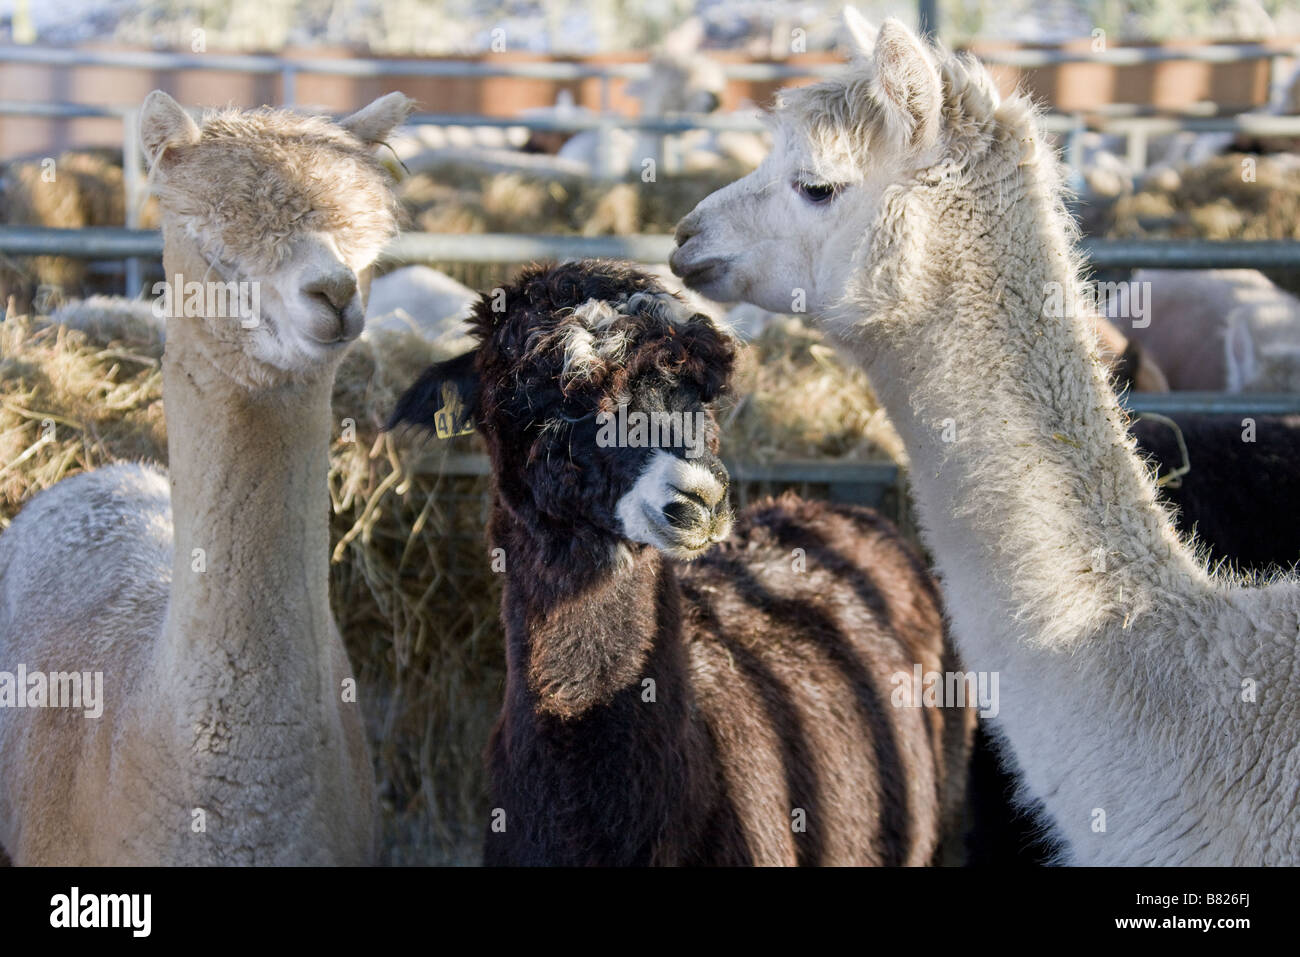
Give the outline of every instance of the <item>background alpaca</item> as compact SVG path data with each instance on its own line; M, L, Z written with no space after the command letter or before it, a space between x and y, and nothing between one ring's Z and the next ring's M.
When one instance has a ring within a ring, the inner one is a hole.
M386 335L412 333L435 345L446 354L456 354L469 346L467 318L477 295L467 287L441 272L423 265L410 265L372 280L367 298L365 325L360 337L369 340L383 339ZM66 303L50 313L50 320L104 339L142 325L150 328L165 340L166 322L155 313L155 298L133 299L117 296L96 295ZM381 350L391 344L380 342Z
M1243 392L1300 391L1300 301L1256 270L1137 270L1133 275L1134 283L1149 283L1150 322L1146 327L1125 330L1164 371L1172 389Z
M1158 363L1139 343L1126 336L1115 323L1103 316L1094 314L1088 316L1096 334L1099 358L1108 367L1112 381L1118 392L1127 389L1135 392L1161 393L1170 391L1169 383Z
M409 104L399 93L386 96L339 124L280 111L219 112L199 126L167 95L155 91L143 104L140 133L163 211L165 274L198 282L210 276L261 282L262 314L251 328L245 315L187 317L171 323L163 365L171 477L139 465L116 465L67 479L30 501L0 538L0 659L36 670L103 672L103 717L95 721L62 709L0 710L0 844L18 864L263 863L361 863L373 851L373 775L356 702L344 703L351 672L327 601L328 526L325 482L331 381L344 348L363 325L358 279L396 229L394 199L370 148L406 115Z
M389 332L413 332L430 342L445 346L449 354L460 352L470 344L465 340L468 332L466 321L477 296L472 290L442 272L423 265L411 265L393 271L373 280L369 292L363 338L372 339Z
M1296 323L1294 328L1279 328L1281 323L1267 323L1256 308L1239 308L1228 316L1223 349L1226 368L1226 391L1239 393L1300 392L1300 301L1292 301L1297 310L1286 318ZM1262 332L1258 330L1260 325L1266 325Z
M451 388L487 441L493 465L492 545L504 559L508 675L505 704L490 749L491 804L505 815L487 830L486 861L505 864L845 863L925 864L935 856L945 812L954 817L963 795L972 711L891 707L891 676L920 663L926 671L948 671L939 603L922 565L889 524L871 511L783 499L745 512L732 535L726 472L716 457L711 404L728 384L734 345L705 315L694 314L647 275L607 261L530 268L506 293L504 314L481 300L474 315L477 350L429 369L400 401L392 420L430 426ZM709 443L692 450L601 446L597 416L622 404L635 411L680 413L708 428ZM694 559L725 538L726 543L679 572L668 559Z
M667 161L671 169L691 173L757 165L767 148L763 134L734 130L712 131L698 130L669 134L645 130L628 130L616 125L608 131L605 143L599 130L586 129L570 134L562 130L530 132L525 128L411 126L401 130L388 141L395 160L413 174L429 171L448 161L499 171L562 179L596 176L613 180L641 173L644 159L654 159L658 169ZM698 50L706 32L699 18L691 18L667 35L647 64L647 74L625 85L622 95L639 101L639 115L651 118L676 114L711 114L721 107L728 79L720 63ZM596 111L575 104L571 90L561 90L553 106L529 108L519 113L524 119L585 120L599 116Z
M860 30L860 60L845 77L786 92L778 113L778 147L757 172L707 198L680 226L673 269L706 295L726 299L741 292L761 306L784 300L795 286L807 290L810 311L862 361L907 449L923 534L936 559L959 649L968 665L1002 674L1002 707L995 726L1065 842L1063 857L1085 863L1173 864L1294 863L1300 860L1300 824L1292 813L1294 783L1300 771L1300 691L1292 681L1300 623L1300 587L1289 577L1253 589L1213 575L1178 537L1133 446L1086 327L1046 309L1052 288L1078 299L1078 266L1054 157L1039 151L1042 138L1026 99L1001 100L987 71L973 60L929 51L898 21L887 21L877 39Z
M1244 572L1264 574L1289 569L1300 560L1300 516L1293 504L1300 499L1300 416L1252 416L1248 425L1237 415L1174 415L1177 430L1157 419L1141 417L1129 426L1141 454L1147 456L1160 475L1170 475L1184 463L1177 436L1184 438L1190 470L1175 482L1161 487L1161 498L1177 508L1175 516L1179 530L1207 550L1206 556L1213 567L1221 561Z
M617 129L610 131L609 154L602 159L600 132L586 129L573 135L557 149L556 158L582 164L585 169L602 176L620 178L632 174L640 176L645 159L653 159L657 169L667 166L689 174L733 166L751 169L760 162L767 148L763 135L744 131L716 131L696 130L675 134ZM669 33L650 61L646 77L627 83L624 93L640 101L640 115L651 118L679 114L711 114L721 108L728 80L722 65L699 50L705 37L704 23L694 16Z
M155 313L152 299L130 299L118 296L94 295L83 299L73 300L59 307L50 314L50 320L104 338L139 328L150 330L165 339L166 323L164 318L159 318Z

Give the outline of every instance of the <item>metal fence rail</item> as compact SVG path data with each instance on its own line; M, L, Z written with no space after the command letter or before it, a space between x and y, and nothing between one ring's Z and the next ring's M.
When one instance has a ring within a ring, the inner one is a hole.
M267 55L71 49L0 45L0 62L52 66L94 66L138 69L217 71L280 76L282 105L294 105L297 74L371 78L395 77L524 78L564 81L595 79L602 81L601 103L608 104L609 80L643 78L650 68L646 62L594 64L573 62L460 59L279 57ZM1101 51L1029 50L982 50L978 55L983 62L1026 69L1068 63L1096 63L1117 66L1176 61L1223 63L1300 57L1300 45L1222 44L1196 48L1116 47ZM1172 128L1207 132L1237 129L1257 135L1296 135L1291 123L1234 125L1234 117L1150 117L1145 116L1090 117L1089 128L1118 133L1139 129L1153 136ZM532 129L569 131L600 128L610 117L536 118L507 118L468 114L425 114L411 118L413 124L481 126L524 126ZM844 68L842 63L719 63L727 78L761 82L834 75ZM761 130L754 121L714 117L666 118L617 118L622 126L674 133L694 128ZM74 104L28 104L17 100L0 103L0 113L69 117L121 115L126 107L80 107ZM1064 133L1078 127L1080 117L1054 113L1043 119L1048 131ZM1130 114L1140 108L1121 104L1119 109ZM56 111L38 114L42 107ZM81 109L106 111L81 113Z
M591 258L619 258L648 263L665 263L675 246L674 237L664 234L639 234L595 237L571 235L478 233L454 234L409 232L398 236L383 253L391 260L410 262L515 263L544 259ZM1265 269L1300 268L1300 240L1219 241L1201 240L1125 240L1089 239L1079 245L1094 268L1172 268L1185 269L1240 268ZM0 225L0 253L16 256L59 255L85 259L119 259L131 257L161 257L161 234L153 230L106 227L77 229Z
M519 117L426 113L410 118L413 125L484 127L519 127L536 131L595 131L601 135L596 172L607 177L617 172L611 165L611 137L614 127L669 134L699 129L761 132L765 127L756 115L679 115L624 117L610 111L611 80L643 77L649 69L647 62L599 64L547 61L420 59L335 58L50 48L0 44L0 62L70 67L79 65L157 70L224 71L281 76L281 103L292 106L296 101L296 77L303 73L353 77L514 77L569 81L597 78L600 82L600 113ZM1044 130L1064 138L1076 182L1079 175L1078 134L1088 129L1124 137L1129 162L1137 168L1145 167L1147 144L1152 137L1183 130L1199 132L1235 132L1250 136L1300 136L1300 118L1250 114L1231 116L1144 116L1138 107L1123 105L1114 115L1048 114L1041 119ZM1183 60L1220 63L1267 59L1274 63L1274 87L1280 76L1277 65L1283 58L1300 56L1300 46L1281 44L1221 44L1197 48L1121 47L1100 51L1026 50L981 51L984 62L1026 69L1064 63L1099 63L1120 66ZM30 103L13 100L0 102L0 114L55 118L122 118L124 155L134 151L134 107ZM834 75L843 64L768 63L721 63L727 77L761 82ZM127 169L128 208L132 208L139 181L138 170Z
M80 259L122 259L132 257L160 258L162 254L162 239L160 231L119 227L91 227L79 229L0 225L0 253L18 256L63 256Z
M1080 242L1080 247L1093 267L1099 269L1144 268L1199 269L1226 269L1230 268L1271 269L1300 268L1300 240L1161 240L1087 239Z
M1081 50L981 50L978 55L980 60L986 63L1028 69L1070 63L1095 63L1116 66L1132 66L1171 61L1189 61L1213 63L1228 63L1300 56L1300 46L1289 44L1246 43L1242 44L1213 44L1200 47L1173 48L1148 46L1132 47L1108 47L1103 51Z
M781 489L794 487L807 496L809 486L825 487L825 496L832 501L872 506L886 512L902 529L910 527L904 473L893 461L834 461L807 459L780 460L765 462L739 460L728 457L723 460L730 476L734 504L743 508L755 486L758 495L772 494ZM415 474L437 474L453 478L483 478L491 474L491 465L487 455L476 453L429 452L409 463L407 468Z
M644 62L595 64L559 61L477 60L396 58L392 59L300 57L208 53L198 54L150 51L63 49L0 44L0 62L53 66L91 66L151 70L187 70L229 72L281 76L284 104L293 104L297 74L369 78L398 77L515 77L559 81L633 79L646 75L650 66ZM842 64L720 63L727 77L757 82L774 81L798 77L831 75L842 68Z
M1240 416L1300 414L1300 394L1280 393L1227 393L1179 391L1166 393L1127 393L1121 397L1121 402L1131 413L1153 413L1168 416L1184 414L1225 415Z
M208 70L280 75L282 102L293 105L298 74L362 77L519 77L566 81L600 79L602 112L520 117L425 113L410 118L415 125L511 127L568 132L625 128L672 134L697 129L756 131L765 127L754 115L622 117L609 111L610 81L645 76L647 63L591 64L549 61L285 58L273 56L58 49L0 45L0 62L69 66L83 65L161 70ZM140 164L135 138L137 108L0 100L0 114L58 119L108 118L122 121L129 228L58 229L0 225L0 253L15 256L58 255L86 259L125 259L130 289L140 289L140 261L161 257L161 236L158 232L131 228L141 187ZM650 263L665 262L674 245L671 235L601 236L406 233L396 239L384 253L392 260L414 262L510 263L552 258L611 257ZM1085 240L1081 249L1095 268L1300 268L1300 241ZM1148 137L1180 131L1235 132L1251 136L1300 136L1300 117L1258 114L1216 115L1147 115L1141 106L1119 105L1081 115L1050 114L1041 120L1047 131L1073 139L1085 128L1130 137L1130 158L1142 156ZM1300 45L1225 44L1196 48L1114 48L1102 52L1049 50L984 51L979 56L987 63L1027 69L1064 63L1101 63L1119 66L1182 60L1221 63L1300 56ZM1132 410L1170 413L1277 414L1300 412L1300 397L1176 393L1168 395L1137 394L1124 400ZM728 77L759 82L835 74L842 64L722 64ZM835 471L894 467L848 463L814 463L827 483L888 485L898 481L895 473ZM809 463L761 466L736 462L737 480L807 482Z
M891 516L901 527L908 522L906 495L906 475L898 465L888 460L850 461L795 459L768 461L749 461L726 457L724 462L734 486L750 483L769 489L793 486L825 486L829 500L865 504L892 512ZM1120 401L1130 413L1153 412L1168 416L1183 414L1216 414L1249 417L1265 415L1300 415L1300 394L1275 395L1253 394L1231 395L1185 392L1162 394L1124 394ZM488 456L477 453L427 452L410 466L415 472L434 472L457 477L486 477L492 472Z
M733 480L755 482L837 484L894 484L899 478L900 468L891 461L831 461L812 459L782 460L763 462L729 459L724 461ZM453 453L429 452L415 460L411 467L415 471L439 471L447 474L470 477L484 477L491 474L491 465L487 455L478 453Z
M367 58L283 57L267 55L206 53L198 54L155 51L64 49L0 44L0 62L63 66L82 65L157 70L198 70L269 74L300 73L356 77L416 76L473 77L513 76L561 81L605 77L633 78L643 76L648 68L644 62L593 64L549 60L537 62L510 60L495 63L487 59L462 60L438 58ZM1103 51L1035 50L978 50L982 62L1025 69L1069 63L1095 63L1116 66L1130 66L1171 61L1223 63L1300 57L1300 45L1251 43L1179 48L1150 46L1110 47ZM720 63L728 77L760 82L807 76L826 76L843 68L840 63L767 63Z
M642 235L593 237L550 235L405 233L386 248L385 257L401 261L508 263L571 258L619 258L648 263L664 263L675 245L672 235ZM1083 243L1083 250L1095 267L1240 268L1300 268L1300 241L1208 241L1094 240ZM118 228L58 229L0 225L0 253L13 256L60 255L89 259L160 258L163 239L158 231ZM1133 412L1257 415L1300 414L1300 395L1229 394L1180 392L1164 394L1138 393L1125 396L1122 402ZM757 466L742 466L742 477L749 481L823 481L771 471L753 471ZM868 484L889 484L883 475L876 475Z

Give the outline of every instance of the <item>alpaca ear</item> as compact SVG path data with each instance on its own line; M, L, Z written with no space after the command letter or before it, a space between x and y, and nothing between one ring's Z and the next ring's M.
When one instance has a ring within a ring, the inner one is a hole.
M433 432L443 439L472 432L478 414L479 378L476 366L478 349L473 349L461 355L429 367L400 397L385 427L388 431L402 425L413 425Z
M1240 393L1257 378L1259 372L1257 353L1249 325L1238 309L1229 314L1225 336L1226 390L1231 393Z
M399 92L393 92L379 98L355 113L339 121L339 125L351 133L364 143L374 145L382 143L395 128L405 121L414 108L414 101Z
M200 140L200 130L196 123L176 101L163 91L155 90L146 97L142 106L139 121L139 137L146 159L151 166L160 162L168 149L192 145Z
M844 23L849 33L854 57L869 59L872 55L877 41L878 31L856 8L850 5L845 7L843 11Z
M938 136L942 98L941 80L929 54L920 40L898 20L890 18L882 25L875 45L873 91L886 113L886 122L900 143L919 149L925 149L934 143Z

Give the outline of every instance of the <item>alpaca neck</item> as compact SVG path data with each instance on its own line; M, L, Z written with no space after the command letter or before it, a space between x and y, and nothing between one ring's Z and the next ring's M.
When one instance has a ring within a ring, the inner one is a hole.
M641 700L642 682L653 668L669 667L676 678L681 646L680 593L675 574L655 549L640 548L617 561L602 563L563 547L556 550L498 509L494 538L508 559L505 594L510 691L539 714L571 719Z
M170 319L164 361L164 383L175 550L165 641L170 665L181 662L200 670L212 662L228 671L232 662L256 663L247 677L270 689L283 679L298 689L315 682L323 651L335 633L328 605L328 509L327 484L331 373L312 380L252 390L234 381L212 361L216 351L203 319ZM285 695L270 694L254 699L298 706Z
M888 302L866 288L860 298L867 310L848 335L865 355L868 374L908 450L911 481L929 541L958 608L984 609L988 627L967 629L969 638L999 661L1013 627L1033 644L1067 647L1113 625L1126 629L1161 593L1175 594L1203 574L1156 502L1154 485L1129 447L1118 403L1094 354L1086 317L1051 318L1042 311L1047 291L1058 288L1072 305L1078 292L1065 228L1043 169L1009 163L981 195L935 188L934 203L908 203L906 262L883 272Z
M492 801L511 815L510 834L488 841L488 861L506 863L645 865L682 863L692 851L703 816L689 816L709 801L700 791L708 782L696 769L707 744L692 717L694 705L681 635L680 593L674 571L653 549L643 548L626 561L605 567L569 554L569 561L555 561L555 550L542 548L532 534L499 509L494 520L494 543L504 548L509 563L503 607L507 647L506 703L492 746Z

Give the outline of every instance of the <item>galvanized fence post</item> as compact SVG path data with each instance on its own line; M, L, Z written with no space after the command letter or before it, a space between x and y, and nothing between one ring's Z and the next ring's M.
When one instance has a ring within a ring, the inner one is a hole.
M125 198L125 224L128 229L139 228L141 207L143 202L141 153L139 139L139 109L133 108L126 111L123 116L123 167ZM125 294L129 299L139 296L142 290L142 264L138 258L130 257L125 261Z

